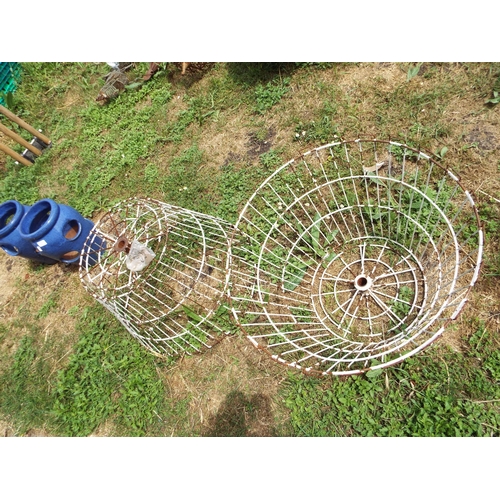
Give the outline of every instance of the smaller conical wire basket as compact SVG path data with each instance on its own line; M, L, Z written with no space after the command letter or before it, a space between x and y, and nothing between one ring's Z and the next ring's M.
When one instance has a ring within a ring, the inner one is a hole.
M220 219L167 204L156 200L134 198L119 203L97 222L85 242L80 261L80 279L87 291L114 315L137 340L152 352L159 355L173 355L203 351L218 342L228 332L220 320L225 311L224 302L229 270L229 245L234 229L232 225Z
M352 375L392 365L420 351L439 337L449 322L459 315L478 276L483 251L483 233L472 194L463 188L457 175L443 168L426 153L393 141L357 140L332 143L310 151L284 165L263 182L243 208L236 226L247 237L231 247L233 286L228 290L235 319L252 344L288 366L316 374Z

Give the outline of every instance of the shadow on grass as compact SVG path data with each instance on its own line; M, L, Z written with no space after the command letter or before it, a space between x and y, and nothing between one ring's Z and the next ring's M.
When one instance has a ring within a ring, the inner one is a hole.
M271 81L280 76L289 76L300 67L294 62L235 62L227 64L229 78L232 78L235 83L246 86L253 86L259 84L264 84Z
M255 394L251 396L247 396L239 391L233 391L229 393L216 414L210 419L208 428L203 434L203 436L219 437L242 437L249 436L258 437L275 436L276 434L273 422L270 401L270 397L260 394Z

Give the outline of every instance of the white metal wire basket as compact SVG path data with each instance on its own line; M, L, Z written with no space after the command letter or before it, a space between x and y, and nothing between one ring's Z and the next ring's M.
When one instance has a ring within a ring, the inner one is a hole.
M219 318L224 312L225 290L229 268L228 251L234 227L223 220L150 199L129 199L118 204L97 222L86 241L80 260L80 279L90 294L116 316L125 327L141 344L157 355L171 355L201 351L217 343L227 332Z
M463 188L457 175L439 165L429 154L393 141L357 140L332 143L310 151L284 165L263 182L243 208L236 226L247 238L232 246L232 286L228 289L234 318L254 346L267 352L276 360L309 373L344 375L356 374L385 367L398 362L428 346L442 334L447 324L460 313L478 276L483 251L483 232L471 193Z

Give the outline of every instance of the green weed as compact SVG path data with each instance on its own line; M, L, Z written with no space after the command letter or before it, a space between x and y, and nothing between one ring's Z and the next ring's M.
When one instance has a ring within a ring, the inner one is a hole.
M320 144L331 142L340 135L339 129L336 123L333 123L331 117L328 115L324 115L317 121L314 120L308 123L300 123L295 127L294 136L294 140L307 143L317 142L315 143Z
M434 154L438 159L438 160L442 161L443 160L446 153L447 153L448 149L445 145L444 147L441 148L436 150Z
M56 307L58 298L59 296L59 292L52 292L36 314L37 319L38 318L44 318L48 315L50 311Z
M22 435L32 428L50 426L53 422L51 411L54 398L50 390L50 368L46 358L48 353L38 346L34 335L30 334L23 337L14 355L11 365L0 373L0 409L3 416L9 418L14 424L17 430L17 434Z
M218 180L219 201L216 215L219 217L232 223L236 222L239 212L251 193L252 184L250 181L248 172L243 169L237 169L231 164L221 167L221 173Z
M500 436L500 417L499 408L500 387L498 383L499 368L498 343L482 324L469 341L472 349L467 353L461 354L436 345L430 352L407 360L400 365L387 369L376 377L354 377L343 380L324 381L292 375L283 391L284 402L291 412L290 424L294 435L319 436Z
M14 96L13 92L8 91L10 92L0 92L0 103L2 103L2 99L6 108L14 108Z
M172 159L168 167L168 175L166 175L161 185L161 190L165 201L171 204L200 212L213 214L214 206L212 201L215 195L209 188L213 180L202 171L203 153L195 144Z
M416 76L417 76L419 72L422 65L422 63L420 63L412 67L411 65L409 69L408 69L406 81L408 82Z
M260 164L267 170L271 172L278 168L282 163L281 154L277 151L272 149L267 152L260 155L259 160Z
M254 111L260 114L264 114L269 109L279 102L282 98L289 90L290 78L286 77L285 78L264 84L258 84L255 90L255 100Z
M144 171L144 178L147 184L154 185L158 180L159 176L159 172L158 168L155 164L151 163L148 163L145 168Z
M485 101L485 104L494 105L500 103L500 73L499 73L493 85L491 97Z
M30 206L40 199L40 194L38 186L38 166L33 166L28 168L10 163L6 173L0 181L0 199L4 201L13 199Z
M155 427L158 423L158 415L163 413L165 397L163 385L156 372L155 360L112 319L100 317L99 305L85 311L78 326L82 333L66 368L60 372L58 377L53 411L58 434L73 436L89 435L100 425L111 419L117 427L116 432L126 435L143 435L154 432Z
M500 103L500 91L493 90L492 93L492 97L491 97L485 101L486 104L490 104L495 105L499 103Z

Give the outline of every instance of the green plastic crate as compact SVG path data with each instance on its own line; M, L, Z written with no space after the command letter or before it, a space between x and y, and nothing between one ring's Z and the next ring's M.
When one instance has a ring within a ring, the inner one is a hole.
M21 67L19 63L15 62L0 62L0 105L6 104L3 98L2 93L13 92L16 90L17 86L20 81L21 75Z

